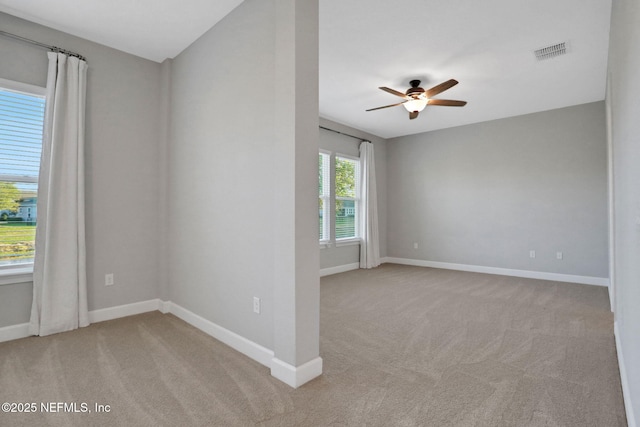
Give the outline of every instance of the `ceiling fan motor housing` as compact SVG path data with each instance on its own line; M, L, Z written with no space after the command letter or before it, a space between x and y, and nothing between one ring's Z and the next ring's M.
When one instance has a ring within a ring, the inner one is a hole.
M411 88L410 88L406 91L406 95L411 97L414 98L419 98L421 94L425 93L425 90L421 87L419 87L420 83L420 80L414 80L410 81Z

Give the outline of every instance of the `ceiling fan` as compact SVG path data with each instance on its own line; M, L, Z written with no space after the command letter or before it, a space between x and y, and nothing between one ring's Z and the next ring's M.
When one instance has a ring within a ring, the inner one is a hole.
M446 106L454 106L461 107L466 105L466 101L435 99L431 98L459 83L454 78L426 90L420 86L420 80L414 80L410 81L411 88L404 93L395 90L387 87L378 87L382 90L405 99L405 101L398 103L370 109L365 111L372 111L397 106L402 104L409 113L409 118L414 119L418 117L419 112L423 110L427 105Z

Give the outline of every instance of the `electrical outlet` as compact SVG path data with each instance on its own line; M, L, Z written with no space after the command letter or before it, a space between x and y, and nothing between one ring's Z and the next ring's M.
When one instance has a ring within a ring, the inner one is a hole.
M114 285L114 274L112 273L105 275L105 286L110 286Z
M536 258L536 254L535 250L530 250L529 254L530 258Z
M254 297L253 300L253 309L254 313L259 314L260 314L261 309L260 298L256 297Z
M563 258L563 253L559 251L559 252L556 253L556 257L558 260L562 260Z

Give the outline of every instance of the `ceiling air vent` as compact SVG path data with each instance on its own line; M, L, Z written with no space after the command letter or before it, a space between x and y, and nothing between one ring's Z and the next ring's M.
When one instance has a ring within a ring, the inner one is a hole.
M535 56L539 60L543 60L566 54L567 53L566 42L561 43L545 47L534 51Z

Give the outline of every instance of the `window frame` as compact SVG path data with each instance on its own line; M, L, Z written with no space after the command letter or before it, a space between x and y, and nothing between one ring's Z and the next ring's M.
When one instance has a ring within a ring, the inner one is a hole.
M335 216L337 216L337 211L334 206L334 230L336 246L341 246L353 243L357 243L361 242L360 234L359 230L360 226L359 221L360 221L361 197L361 165L359 157L339 153L335 153L332 171L335 177L336 164L338 159L342 159L354 162L355 164L355 197L336 196L335 181L332 187L332 195L335 207L338 200L349 200L354 202L354 236L338 238L335 229Z
M319 149L319 155L324 155L329 157L328 170L329 188L328 203L324 203L325 214L325 218L324 226L328 227L328 236L324 239L319 239L319 244L321 249L329 248L333 246L338 247L355 245L359 245L361 241L359 226L361 203L361 185L360 180L361 162L359 157L330 151L325 149ZM352 200L357 204L355 219L355 237L345 237L337 239L335 227L336 221L336 196L335 181L336 173L335 169L336 163L336 158L341 158L356 162L356 198L347 198L345 199Z
M0 286L9 284L26 283L33 281L33 262L12 265L0 265ZM7 91L16 92L32 96L43 98L45 102L45 110L46 108L46 97L47 91L45 87L30 84L6 79L0 78L0 88ZM28 176L18 176L10 174L0 174L0 181L9 181L30 182L37 183L39 179ZM43 118L43 127L45 124L47 118Z
M322 234L319 238L320 245L325 245L329 244L333 235L331 232L331 196L332 192L331 177L332 152L324 150L319 150L319 156L323 156L323 169L322 173L323 179L323 191L321 195L319 191L319 200L323 199L323 205L322 209L323 213L322 226Z

